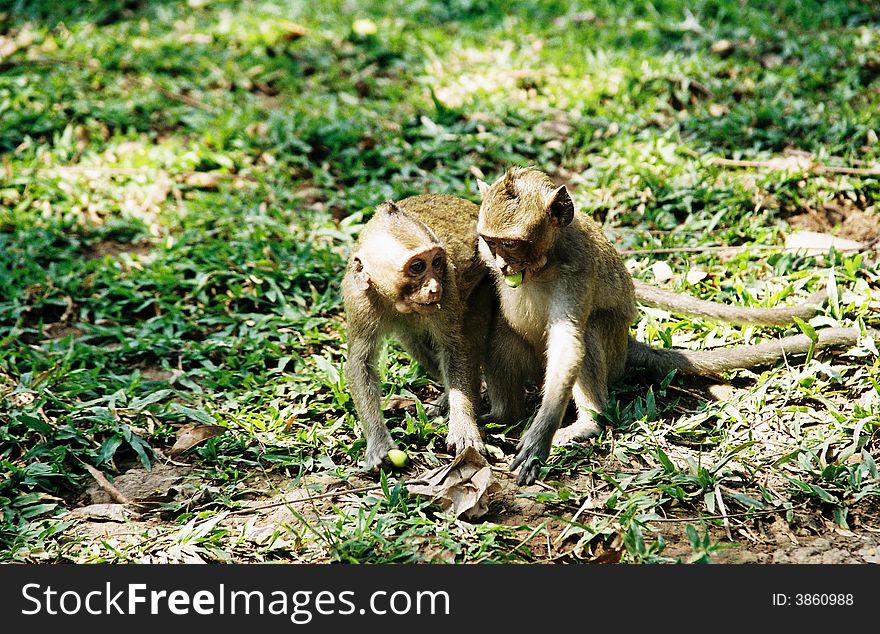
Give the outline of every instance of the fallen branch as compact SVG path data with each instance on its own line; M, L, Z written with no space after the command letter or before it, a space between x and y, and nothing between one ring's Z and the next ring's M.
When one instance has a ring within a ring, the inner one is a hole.
M619 250L620 255L657 254L686 253L721 252L743 253L751 251L803 251L804 247L800 246L794 247L788 247L780 245L743 245L739 246L715 246L693 247L675 247L644 249L629 249ZM844 253L863 252L875 246L880 239L880 237L860 246L834 248L838 251Z
M99 470L84 462L82 464L92 476L101 489L105 491L115 502L122 504L129 504L130 500L109 481Z
M880 166L875 166L864 168L860 168L844 166L832 166L819 163L805 157L794 156L786 158L765 160L761 161L728 159L717 157L710 159L710 163L721 166L729 167L762 168L777 170L787 169L818 173L829 173L862 176L875 176L880 175Z

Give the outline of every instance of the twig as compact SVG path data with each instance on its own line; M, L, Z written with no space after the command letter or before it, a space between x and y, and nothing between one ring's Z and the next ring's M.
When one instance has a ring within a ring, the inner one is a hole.
M130 500L109 481L99 470L84 462L81 462L89 473L90 473L96 482L115 502L123 504L129 504Z
M366 492L383 488L381 484L377 484L351 489L343 489L326 493L301 498L292 500L285 500L249 508L230 511L228 515L238 515L261 511L282 506L304 502L310 502L321 499L336 497L347 494ZM404 485L427 484L427 481L418 479L402 481Z
M157 85L158 92L171 99L179 101L187 105L203 110L212 114L217 114L219 110L191 96L174 92Z
M725 251L741 252L770 250L779 251L800 251L805 250L803 246L792 247L769 245L743 245L739 246L715 246L693 247L674 247L647 249L632 249L620 250L621 255L655 254L674 253L695 253ZM846 247L834 246L835 250L842 253L847 252L857 252L864 251L876 244L877 240L873 240L865 245Z
M831 173L862 176L873 176L880 175L880 167L859 168L844 166L830 166L807 159L801 160L796 159L787 161L783 159L770 160L764 161L727 159L716 157L711 159L710 163L722 166L731 167L766 168L775 169L800 168L804 171L819 173Z
M554 546L558 546L568 535L571 525L575 523L583 512L586 511L593 501L592 496L586 496L584 502L570 520L571 524L566 526L553 543Z

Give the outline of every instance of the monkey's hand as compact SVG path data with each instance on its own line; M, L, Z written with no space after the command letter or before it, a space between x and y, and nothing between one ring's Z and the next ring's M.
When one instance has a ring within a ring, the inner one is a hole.
M529 433L537 427L533 424L521 440L517 448L517 454L510 467L510 471L515 471L519 466L520 470L517 479L518 485L529 485L534 483L538 476L541 467L549 455L550 447L549 440L541 435Z
M365 457L365 467L368 471L379 470L383 465L390 467L391 463L387 455L389 450L398 448L396 444L389 438L381 438L376 441L371 443L369 441Z
M436 402L429 404L425 407L425 412L428 417L434 417L441 416L448 412L449 408L449 396L448 391L445 391Z

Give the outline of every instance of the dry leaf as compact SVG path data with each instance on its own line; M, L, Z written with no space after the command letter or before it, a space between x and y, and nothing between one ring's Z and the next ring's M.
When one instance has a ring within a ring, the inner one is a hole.
M689 284L693 285L706 278L709 274L705 271L700 269L690 269L686 275L686 279Z
M220 174L212 172L193 172L186 175L184 179L184 184L190 187L199 189L214 190L218 189L222 177Z
M406 409L415 405L415 400L410 398L399 395L391 395L388 399L384 407L384 411L393 411Z
M719 55L721 57L726 57L733 53L736 47L734 43L726 39L721 39L712 44L710 49L712 53Z
M287 20L282 20L279 25L284 33L284 38L290 41L296 40L306 35L308 31L305 27L297 23Z
M656 282L661 283L673 278L673 272L670 266L665 261L656 261L651 267L654 277Z
M843 252L852 251L859 251L865 247L863 243L836 237L824 233L808 231L798 231L786 237L785 246L789 250L802 251L808 255L815 255L826 254L832 246L835 250Z
M419 475L416 479L426 481L425 485L411 485L407 487L410 493L435 500L445 509L457 516L470 521L477 519L487 512L489 497L501 487L495 479L488 464L483 456L472 447L468 447L449 464L427 471Z
M191 423L184 426L178 431L176 441L169 453L170 458L176 457L194 446L210 438L220 435L226 431L226 427L215 425L202 425L195 423Z

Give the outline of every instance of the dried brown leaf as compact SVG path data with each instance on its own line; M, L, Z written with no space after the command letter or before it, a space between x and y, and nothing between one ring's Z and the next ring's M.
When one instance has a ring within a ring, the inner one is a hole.
M215 425L203 425L195 423L191 423L181 427L177 434L177 438L175 443L169 452L169 456L173 458L183 453L189 449L213 437L220 435L226 431L226 427Z

